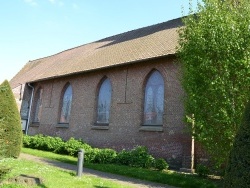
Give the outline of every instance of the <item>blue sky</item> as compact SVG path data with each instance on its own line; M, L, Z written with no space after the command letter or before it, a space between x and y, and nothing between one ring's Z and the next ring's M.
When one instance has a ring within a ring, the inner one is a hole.
M0 21L1 25L0 32L0 83L5 79L10 80L28 61L55 54L61 51L117 34L142 27L152 25L182 16L188 13L189 5L189 0L5 0L0 2L1 11L0 12ZM195 0L192 3L197 4Z

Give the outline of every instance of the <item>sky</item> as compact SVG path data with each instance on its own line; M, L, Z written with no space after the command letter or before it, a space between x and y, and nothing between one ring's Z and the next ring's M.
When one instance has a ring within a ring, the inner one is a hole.
M159 23L183 16L188 14L189 10L189 0L2 0L0 3L0 21L1 25L0 30L0 84L6 79L9 80L16 75L29 60L33 60L52 55L68 49L114 35L147 26ZM198 3L193 0L193 7Z

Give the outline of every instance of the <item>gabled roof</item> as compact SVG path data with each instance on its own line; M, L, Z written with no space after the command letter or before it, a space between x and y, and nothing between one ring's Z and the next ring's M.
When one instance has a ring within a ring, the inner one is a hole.
M32 82L60 77L103 68L122 65L144 60L168 55L175 54L178 41L178 34L177 29L183 25L180 18L142 28L130 31L87 44L63 51L54 55L53 55L28 62L10 81L12 88L16 87L21 83Z

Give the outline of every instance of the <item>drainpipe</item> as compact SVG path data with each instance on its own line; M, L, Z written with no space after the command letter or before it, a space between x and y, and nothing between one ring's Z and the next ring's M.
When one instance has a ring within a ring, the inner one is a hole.
M29 127L30 121L31 111L33 99L34 89L34 87L29 84L31 83L28 83L28 85L31 89L32 87L32 92L30 100L29 110L27 123L25 133L25 135L27 135Z

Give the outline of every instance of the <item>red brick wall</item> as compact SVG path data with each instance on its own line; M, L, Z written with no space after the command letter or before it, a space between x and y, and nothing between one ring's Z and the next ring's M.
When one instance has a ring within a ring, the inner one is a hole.
M165 58L155 60L100 70L51 80L43 81L33 84L36 89L43 87L42 108L42 118L39 126L30 126L29 133L32 135L42 133L46 135L59 136L65 139L69 139L71 137L80 138L92 145L98 147L106 147L113 148L117 150L126 149L130 149L137 145L142 145L147 146L152 154L158 157L163 157L174 167L188 167L189 164L185 164L182 159L190 155L191 139L187 133L183 121L184 112L182 102L183 92L180 85L178 70L178 66L174 63L174 59ZM162 132L152 131L144 131L140 130L143 122L143 110L145 81L148 75L153 69L157 69L164 77L165 97L163 128ZM96 109L98 85L105 75L110 79L112 87L112 93L109 130L103 130L93 129L96 117ZM61 128L57 127L58 123L59 105L61 92L67 82L72 85L73 93L73 97L69 127L67 128Z

